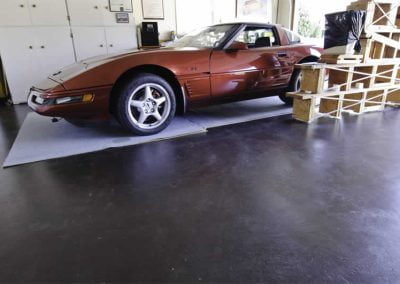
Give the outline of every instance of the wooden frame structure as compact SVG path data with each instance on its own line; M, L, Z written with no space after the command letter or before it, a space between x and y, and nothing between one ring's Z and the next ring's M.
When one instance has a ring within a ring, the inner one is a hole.
M386 106L400 106L400 81L399 64L379 64L373 63L332 65L313 63L315 64L301 64L296 67L302 69L301 91L297 93L287 93L294 98L293 115L295 119L305 122L311 122L317 118L323 116L327 116L340 118L343 112L351 112L359 114L369 111L384 110ZM328 80L324 81L328 73L329 75Z
M400 26L400 1L396 0L360 0L352 3L347 8L347 10L366 10L366 15L364 31L361 37L361 42L364 58L364 63L380 61L384 60L393 62L393 60L400 61L400 29L397 28Z
M366 21L361 41L362 47L362 53L358 55L324 55L321 60L322 63L308 63L295 66L302 70L302 77L300 91L296 93L288 93L294 100L293 115L295 119L306 122L310 122L319 117L324 116L339 118L343 112L351 112L359 114L369 111L384 110L386 106L400 106L400 28L400 0L359 0L350 4L347 10L366 10Z

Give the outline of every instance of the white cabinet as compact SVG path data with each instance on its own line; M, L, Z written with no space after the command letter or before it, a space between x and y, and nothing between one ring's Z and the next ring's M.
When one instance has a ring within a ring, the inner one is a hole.
M42 79L47 77L47 76L56 72L61 68L71 64L75 62L74 52L70 34L70 27L45 27L35 29L34 34L36 38L37 46L37 54L38 60L42 69Z
M136 31L135 27L73 27L72 30L76 54L78 61L91 57L115 53L125 50L137 48Z
M25 102L31 86L35 83L38 78L35 68L35 59L33 55L35 51L36 44L32 36L32 29L22 28L0 28L0 51L6 75L7 80L12 96L14 103L18 103Z
M134 25L133 13L129 13L130 20L128 24L121 24L116 22L116 13L110 12L109 1L110 0L67 0L68 9L71 21L71 26L111 26L115 25L122 26Z
M105 36L105 32L103 27L73 27L72 30L73 35L76 54L78 61L91 57L97 56L98 55L107 54L107 44Z
M26 102L31 86L47 77L51 73L64 66L74 62L74 56L70 37L69 28L63 27L33 27L29 28L25 27L6 27L0 29L0 51L13 101L15 103L21 103Z
M136 31L136 27L107 27L105 30L106 38L107 42L108 52L110 54L118 52L129 49L133 49L137 48Z
M0 0L0 26L27 26L32 24L30 18L28 0Z
M137 47L136 32L133 13L129 13L130 20L129 24L119 24L116 20L116 13L110 11L109 0L0 0L0 56L3 63L13 102L18 103L26 102L29 90L32 85L65 66L86 58L113 53Z
M65 0L28 0L31 18L32 24L40 26L68 26L69 24L68 19L68 15Z
M65 0L0 0L0 26L68 26L68 17Z
M108 0L68 0L67 2L69 14L70 15L71 25L76 26L100 26L104 25L104 17L105 11L108 11Z

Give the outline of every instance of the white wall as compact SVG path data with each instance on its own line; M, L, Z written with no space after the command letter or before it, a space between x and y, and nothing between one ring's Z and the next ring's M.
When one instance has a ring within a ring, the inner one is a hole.
M200 27L215 24L244 20L251 21L251 19L236 19L236 0L164 0L164 20L158 20L160 36L160 40L169 40L171 31L175 31L180 35ZM290 27L291 23L291 4L292 0L271 0L271 12L269 16L270 19L265 19L265 22L269 21L274 23L277 21L285 26ZM142 21L155 21L153 20L144 20L142 12L142 0L133 0L134 14L136 25L141 26ZM279 16L276 15L278 1L280 1L279 6Z
M213 0L212 3L212 16L213 24L218 24L223 23L232 22L236 20L236 0Z
M285 27L291 29L292 25L292 15L294 7L293 6L293 0L275 0L272 5L274 6L272 7L273 13L273 22L276 23L280 24Z
M150 20L143 19L142 4L142 0L133 0L133 5L135 21L136 25L141 26L143 21L154 21L158 22L159 29L160 35L160 40L170 40L171 31L176 31L176 19L175 4L175 0L164 0L164 20ZM203 0L198 0L201 1Z
M276 8L274 11L273 7L277 7L275 3L279 0L271 0L269 12L268 16L264 19L258 18L236 18L236 0L176 0L177 29L178 35L188 32L194 29L213 24L242 21L249 21L274 22L276 15ZM282 16L283 20L291 17ZM283 5L281 8L288 8ZM292 1L290 0L280 0L283 1Z
M212 24L212 4L210 0L176 0L177 25L177 29L178 35L181 35L191 31L197 28L207 26Z

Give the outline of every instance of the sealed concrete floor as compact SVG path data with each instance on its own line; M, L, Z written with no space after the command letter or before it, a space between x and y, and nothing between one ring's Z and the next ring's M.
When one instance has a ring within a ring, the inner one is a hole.
M112 282L218 282L383 283L400 283L400 110L388 110L383 113L371 113L360 117L348 116L341 121L325 119L311 125L296 122L287 116L215 129L206 134L21 166L0 171L0 282ZM0 107L0 160L4 159L27 112L26 107Z

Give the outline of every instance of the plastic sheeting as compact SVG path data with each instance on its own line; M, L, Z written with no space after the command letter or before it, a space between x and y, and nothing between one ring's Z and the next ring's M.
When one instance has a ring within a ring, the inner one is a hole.
M326 49L338 46L342 46L356 42L355 49L356 53L361 51L360 36L362 32L364 27L366 11L356 10L349 11L329 14L325 15L326 21L325 39L324 48Z

